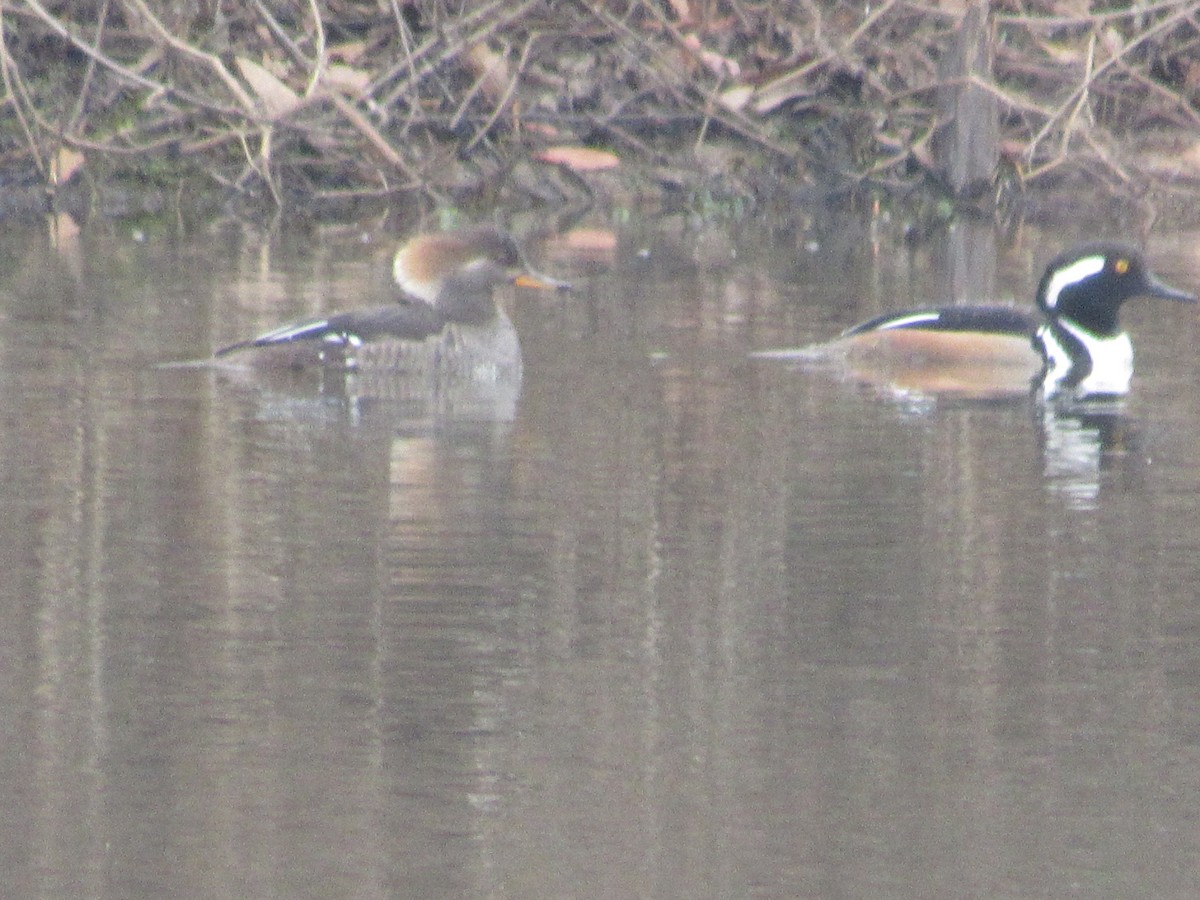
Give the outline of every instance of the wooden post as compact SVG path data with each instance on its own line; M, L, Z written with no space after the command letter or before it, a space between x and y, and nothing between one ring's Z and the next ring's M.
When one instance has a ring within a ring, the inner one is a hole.
M938 93L939 122L933 145L935 163L938 172L956 198L977 199L990 192L999 158L998 102L995 96L976 82L990 83L992 78L992 44L993 28L988 16L989 0L971 0L952 43L939 65L940 86Z

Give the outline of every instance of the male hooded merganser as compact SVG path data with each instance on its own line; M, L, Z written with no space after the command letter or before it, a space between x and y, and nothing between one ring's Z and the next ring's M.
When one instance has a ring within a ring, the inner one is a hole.
M1139 295L1194 303L1197 297L1167 285L1151 274L1138 251L1118 243L1096 242L1064 252L1050 262L1037 287L1036 311L997 305L930 308L883 314L849 329L831 343L790 351L766 351L755 355L767 357L848 360L880 372L923 368L935 373L924 384L979 396L1014 394L1039 376L1041 396L1079 400L1118 397L1128 393L1133 371L1133 349L1128 333L1119 329L1118 316L1122 302Z
M255 350L254 364L294 368L318 365L346 370L397 373L435 370L447 375L475 373L479 368L521 370L520 348L512 323L496 302L493 289L506 283L525 287L566 289L568 284L531 273L512 237L492 227L476 227L457 231L419 235L404 244L394 256L393 276L401 292L395 303L304 320L219 349L217 358L240 351Z

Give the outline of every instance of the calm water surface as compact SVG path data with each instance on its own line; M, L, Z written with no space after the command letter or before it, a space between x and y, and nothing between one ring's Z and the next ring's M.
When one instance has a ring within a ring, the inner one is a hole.
M748 357L749 350L814 341L881 309L945 297L1025 299L1062 235L955 234L912 252L867 234L698 228L671 219L618 233L617 249L582 260L562 243L530 246L540 264L578 281L572 298L510 297L527 358L523 391L512 415L485 417L419 408L384 391L310 381L257 382L204 369L155 369L300 314L369 302L384 286L390 242L380 231L343 229L270 237L230 224L180 238L98 227L55 245L42 228L7 228L0 238L0 409L2 442L0 761L0 867L8 896L167 897L1180 897L1193 895L1200 866L1200 462L1196 308L1148 303L1128 307L1140 364L1131 401L1116 416L1043 416L1029 403L978 403L891 392ZM1155 267L1178 285L1200 289L1194 235L1162 235L1149 241Z

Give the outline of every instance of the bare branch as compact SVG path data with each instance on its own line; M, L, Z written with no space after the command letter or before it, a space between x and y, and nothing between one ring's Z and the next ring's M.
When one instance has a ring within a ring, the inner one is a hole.
M248 116L253 116L256 108L253 100L243 89L237 80L228 70L218 57L203 51L177 38L163 25L146 4L144 0L121 0L125 5L135 11L142 19L166 45L181 54L204 64L214 72L240 104L243 112Z

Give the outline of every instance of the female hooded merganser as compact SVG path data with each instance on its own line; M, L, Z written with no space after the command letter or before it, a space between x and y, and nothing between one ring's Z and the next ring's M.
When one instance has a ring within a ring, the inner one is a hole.
M530 273L513 238L491 227L476 227L458 231L418 235L401 247L394 257L393 276L401 292L395 303L300 321L216 350L217 358L240 351L255 350L254 364L276 367L300 368L315 365L375 373L437 372L447 375L476 375L479 369L520 371L521 350L512 323L494 299L494 289L506 283L524 287L566 289L568 284Z
M844 360L883 376L921 368L927 376L920 382L936 394L940 389L979 396L1002 396L1028 389L1032 379L1039 377L1041 396L1077 400L1118 397L1128 393L1133 371L1133 349L1128 333L1119 329L1118 316L1122 302L1139 295L1193 303L1198 298L1156 279L1136 250L1117 243L1099 242L1079 246L1052 259L1039 283L1036 296L1037 311L997 305L930 308L884 314L855 326L830 343L798 350L766 351L755 355L764 357Z

